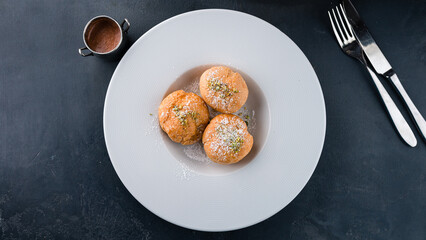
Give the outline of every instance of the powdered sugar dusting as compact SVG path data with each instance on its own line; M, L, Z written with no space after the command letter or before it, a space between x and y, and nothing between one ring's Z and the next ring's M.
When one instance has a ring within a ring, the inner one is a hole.
M248 126L248 130L252 135L254 132L256 127L256 123L255 110L252 110L252 114L250 119L249 122Z
M213 162L207 157L207 156L204 150L204 148L201 142L198 142L192 145L184 146L184 151L185 155L191 159L199 162L209 164Z
M192 80L190 84L184 87L183 90L186 92L191 92L196 94L200 96L201 94L200 95L199 83L199 79L198 77L193 80Z
M150 119L150 124L149 124L147 129L146 129L145 133L146 137L148 135L150 135L158 131L159 129L159 122L157 116L156 116L152 114L151 113L149 117Z
M254 134L256 127L256 121L255 110L253 110L245 105L242 108L235 113L233 113L243 119L246 123L247 124L249 133Z
M187 164L185 164L180 161L178 161L180 165L181 169L181 171L176 175L182 180L189 180L192 173L192 171L185 165Z
M151 114L148 116L150 124L147 127L145 131L145 136L152 135L154 136L154 145L156 146L156 150L159 150L162 142L160 136L160 128L158 118L156 115Z
M211 149L216 155L219 161L225 161L229 154L238 154L244 142L246 126L244 124L240 119L234 118L224 117L215 128L215 131L212 137L216 139L212 141L208 141Z
M213 85L211 89L211 87L209 87L207 95L207 97L211 99L212 101L212 105L219 107L226 106L232 103L233 102L233 98L225 97L226 96L222 94L224 93L218 93L219 87L218 85L218 90ZM216 70L209 72L208 76L206 77L210 83L210 81L216 82L219 85L225 85L222 81L222 80L224 76L219 76L218 73L218 69L214 69Z

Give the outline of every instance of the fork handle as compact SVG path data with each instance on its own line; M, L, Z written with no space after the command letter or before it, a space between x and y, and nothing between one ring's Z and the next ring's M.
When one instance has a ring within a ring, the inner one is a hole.
M419 111L414 104L402 85L399 79L396 74L396 73L391 74L393 75L388 76L388 77L391 81L393 85L396 89L403 100L413 119L416 124L419 131L424 140L426 140L426 124L425 120Z
M380 81L375 73L367 66L366 67L371 76L380 95L392 120L395 127L402 138L409 146L414 147L417 145L417 141L413 132L403 116L384 87Z

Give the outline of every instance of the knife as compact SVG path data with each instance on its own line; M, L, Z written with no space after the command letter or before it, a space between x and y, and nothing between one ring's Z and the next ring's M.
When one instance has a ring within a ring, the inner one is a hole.
M359 44L365 53L376 72L381 75L390 80L402 99L410 113L423 139L426 140L426 124L425 120L414 104L402 85L396 74L371 35L367 27L360 17L350 0L343 0L344 8L348 19Z

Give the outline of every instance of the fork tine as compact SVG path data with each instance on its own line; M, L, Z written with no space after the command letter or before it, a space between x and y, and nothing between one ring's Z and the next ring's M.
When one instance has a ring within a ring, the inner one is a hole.
M329 15L330 22L332 26L333 31L338 42L340 47L343 47L343 44L341 40L339 35L338 34L334 24L331 16L330 11L328 11L328 15Z
M346 35L347 39L350 39L351 37L348 32L346 28L348 28L345 25L345 24L341 16L339 9L339 7L336 7L336 11L338 15L340 20L340 24L342 27ZM341 7L341 4L340 5Z
M336 24L339 31L341 35L340 36L342 37L342 41L345 45L347 43L346 38L341 29L340 26L338 19L336 16L334 9L332 9L332 10Z
M340 4L340 7L344 18L346 23L349 30L350 36L350 38L354 39L354 36L351 25L348 20L345 12L342 6L342 4Z

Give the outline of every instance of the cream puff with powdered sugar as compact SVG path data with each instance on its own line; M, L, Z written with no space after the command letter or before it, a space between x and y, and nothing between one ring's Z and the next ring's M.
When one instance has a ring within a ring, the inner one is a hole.
M221 164L231 164L236 163L243 159L250 151L253 145L253 136L248 132L246 123L238 116L230 114L220 114L211 120L209 124L204 131L202 140L206 154L214 162Z
M200 78L200 93L205 102L211 107L217 111L224 113L233 113L239 110L245 103L248 97L249 92L245 81L239 73L233 72L230 68L223 66L215 66L205 71Z

